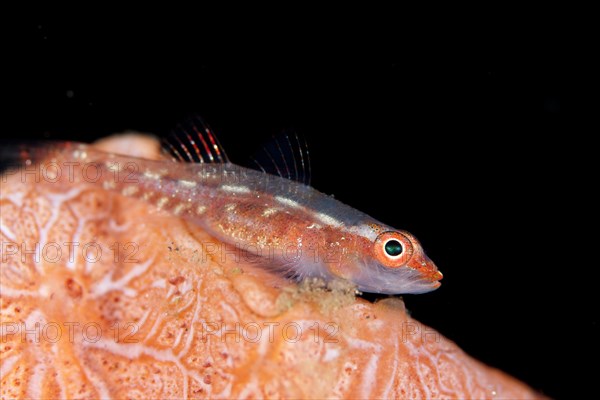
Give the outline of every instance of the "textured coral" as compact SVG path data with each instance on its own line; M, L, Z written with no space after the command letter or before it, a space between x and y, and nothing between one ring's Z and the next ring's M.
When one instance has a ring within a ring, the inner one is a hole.
M0 269L0 377L2 398L266 398L469 398L536 398L537 394L520 382L467 356L452 342L407 316L401 298L389 299L372 304L356 297L342 288L324 289L317 281L298 285L277 281L188 222L155 210L143 201L129 199L93 186L75 186L62 182L30 182L18 172L2 180L0 199L2 262ZM111 139L101 145L110 150L152 156L158 147L152 140L131 137Z

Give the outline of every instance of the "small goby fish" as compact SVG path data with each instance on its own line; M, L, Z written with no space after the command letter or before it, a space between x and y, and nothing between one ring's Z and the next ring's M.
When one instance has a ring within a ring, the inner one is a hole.
M69 142L54 146L52 152L43 160L65 166L82 165L93 166L93 168L80 168L72 179L100 185L105 189L142 200L200 226L217 239L254 256L256 261L275 272L296 280L315 276L326 281L341 278L352 282L360 291L385 294L414 294L432 291L440 286L442 275L424 252L418 240L410 233L390 227L302 182L232 164L208 127L194 128L194 137L188 134L186 143L179 139L176 147L168 145L177 160L147 160L103 152L89 145ZM29 165L36 159L30 151L21 155Z

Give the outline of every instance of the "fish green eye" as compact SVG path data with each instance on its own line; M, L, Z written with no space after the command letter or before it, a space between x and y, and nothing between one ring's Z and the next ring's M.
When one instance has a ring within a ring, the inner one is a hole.
M387 241L384 246L385 252L390 256L395 257L400 255L403 251L403 247L401 243L397 240L393 239Z

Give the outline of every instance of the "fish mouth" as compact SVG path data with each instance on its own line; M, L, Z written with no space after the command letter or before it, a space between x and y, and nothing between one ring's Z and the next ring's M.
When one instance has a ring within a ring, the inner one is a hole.
M433 282L437 282L438 286L438 288L441 284L439 281L443 279L443 274L438 270L437 270L427 278Z
M410 261L407 265L407 267L419 272L422 278L427 280L431 282L436 282L443 279L443 275L439 270L435 264L428 256L422 253L417 256L410 260Z
M431 274L425 277L423 277L423 280L427 281L429 283L429 287L432 288L428 291L434 290L440 287L442 282L438 282L443 279L443 275L436 267L436 270Z
M426 293L437 289L441 286L441 282L438 280L433 280L429 278L422 278L422 279L411 282L411 284L409 287L409 291L404 292L407 294L417 294Z
M443 280L443 275L439 270L435 270L433 273L425 277L423 277L423 280L427 281L429 284L430 290L427 291L430 291L435 290L441 286L441 282L439 282L442 278ZM420 293L424 293L426 292L422 292Z

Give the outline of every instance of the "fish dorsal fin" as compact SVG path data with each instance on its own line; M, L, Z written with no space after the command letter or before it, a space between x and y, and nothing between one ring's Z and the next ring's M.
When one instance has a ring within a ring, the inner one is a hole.
M287 131L273 137L265 143L261 150L251 159L253 166L264 172L309 185L311 180L311 166L308 148L306 141L295 132Z
M167 138L163 140L163 149L173 160L178 162L201 163L229 163L229 160L223 148L220 144L216 136L207 124L199 116L194 116L178 126Z

